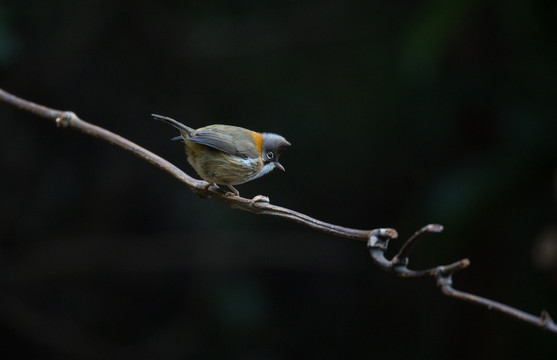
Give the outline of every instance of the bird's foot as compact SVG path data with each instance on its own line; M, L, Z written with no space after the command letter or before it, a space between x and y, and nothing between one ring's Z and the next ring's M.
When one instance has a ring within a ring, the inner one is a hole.
M226 195L230 197L235 196L239 197L240 196L239 191L232 186L233 185L228 184L226 185L233 191L231 192L227 192Z
M196 191L196 193L199 197L203 198L207 198L209 195L209 189L212 185L213 186L217 189L219 189L218 185L217 185L214 183L207 183L200 188L200 190Z
M209 197L209 188L213 185L216 189L220 188L216 185L218 184L210 183L205 183L207 184L200 183L202 184L196 184L194 189L193 190L194 194L198 196L203 199L205 199Z
M257 203L269 203L270 201L269 197L262 195L258 195L256 196L250 200L251 205L255 205Z

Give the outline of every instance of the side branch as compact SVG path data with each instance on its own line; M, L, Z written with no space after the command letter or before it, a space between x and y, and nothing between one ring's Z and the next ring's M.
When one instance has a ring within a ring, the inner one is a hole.
M423 239L424 235L428 233L437 233L442 230L442 226L435 224L431 224L424 227L418 231L404 243L398 253L390 260L385 257L385 252L387 251L390 239L386 237L376 236L371 236L368 242L368 246L372 260L384 271L392 272L401 277L431 277L435 279L443 294L467 302L483 307L489 310L493 310L557 334L557 325L551 318L548 312L543 310L540 316L532 315L523 311L493 300L458 290L453 288L453 284L452 275L470 265L470 260L466 258L448 265L441 265L433 268L422 270L413 270L408 267L409 261L409 253L412 247L416 245L418 239Z
M230 207L259 214L277 216L306 226L313 229L336 236L367 242L372 260L382 269L403 277L431 277L435 279L443 294L493 310L523 321L557 334L557 326L546 311L538 317L495 301L475 295L457 290L452 287L452 274L469 266L471 262L467 259L463 259L454 263L423 270L413 270L408 267L410 250L422 240L427 233L437 233L442 231L442 226L434 224L425 227L418 231L408 240L401 247L397 254L390 260L385 257L385 253L388 248L389 241L397 238L398 234L395 229L385 228L366 230L354 229L340 226L321 221L299 212L271 204L267 197L259 195L251 199L235 196L231 196L215 187L206 188L207 182L193 178L169 162L140 146L122 137L107 130L82 120L74 112L55 110L17 97L0 89L0 100L25 111L56 122L57 126L71 128L105 141L131 152L142 159L169 173L187 186L197 195L201 197L211 196Z

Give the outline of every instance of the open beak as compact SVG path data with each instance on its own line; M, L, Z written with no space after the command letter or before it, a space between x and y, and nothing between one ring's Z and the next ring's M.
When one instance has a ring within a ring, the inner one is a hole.
M285 172L285 168L278 162L275 162L275 167L278 168L284 172Z

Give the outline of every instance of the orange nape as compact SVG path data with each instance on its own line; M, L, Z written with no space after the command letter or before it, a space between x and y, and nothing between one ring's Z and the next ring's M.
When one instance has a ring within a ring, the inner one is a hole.
M261 133L253 131L251 131L253 138L253 140L255 144L260 156L261 156L262 152L263 137Z

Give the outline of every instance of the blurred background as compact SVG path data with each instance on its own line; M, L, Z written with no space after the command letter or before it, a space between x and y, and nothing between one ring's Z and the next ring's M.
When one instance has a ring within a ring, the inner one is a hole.
M170 141L176 130L149 117L152 112L169 116L195 128L218 122L279 133L293 144L280 159L288 172L276 172L237 188L243 196L268 195L272 202L336 224L357 228L395 227L403 240L427 223L442 223L446 231L431 236L412 253L411 266L421 269L470 257L473 266L455 276L456 287L538 314L544 308L557 319L557 46L557 4L553 1L267 1L139 2L96 0L80 1L6 1L0 4L0 87L19 96L58 109L75 111L81 118L117 133L158 154L195 176L185 159L182 144ZM236 211L210 199L202 200L170 176L121 149L1 103L0 108L0 357L5 358L78 359L237 359L348 358L429 359L556 358L556 336L498 314L442 296L431 279L407 280L380 271L370 260L365 244L321 234L283 220ZM393 254L401 241L391 243Z

